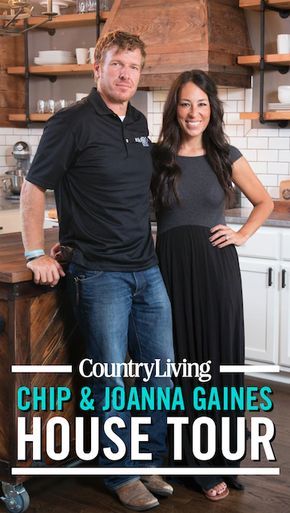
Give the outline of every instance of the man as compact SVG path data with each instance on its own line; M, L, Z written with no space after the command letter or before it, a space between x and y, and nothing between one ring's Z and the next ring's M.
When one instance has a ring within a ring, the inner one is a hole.
M22 191L21 202L23 217L23 240L27 265L33 271L35 283L54 286L65 273L56 259L44 254L42 230L46 188L54 189L60 225L60 243L71 250L68 276L73 284L73 293L79 323L85 338L87 356L96 362L125 362L127 349L135 362L153 362L159 358L163 366L168 358L173 359L170 305L156 261L149 221L149 195L152 167L146 118L129 103L137 88L145 57L144 43L138 36L117 31L100 38L96 45L94 71L97 88L93 88L89 96L71 107L58 112L47 124ZM140 480L138 476L110 475L105 480L107 487L115 491L122 503L128 507L140 511L152 508L160 504L153 494L170 495L174 489L159 476L146 476ZM146 414L151 416L151 425L146 426L149 440L144 450L153 454L153 459L148 464L153 467L160 466L166 447L166 413L154 411ZM116 415L116 411L102 412L105 387L125 386L121 377L104 377L94 381L92 385L97 412L104 422L108 416ZM118 413L127 427L118 431L127 448L126 456L118 464L126 468L134 465L130 457L130 413L125 411ZM152 376L146 387L171 386L171 379ZM100 437L101 446L116 448L102 430ZM102 453L99 459L101 466L114 466ZM140 378L136 386L144 385Z

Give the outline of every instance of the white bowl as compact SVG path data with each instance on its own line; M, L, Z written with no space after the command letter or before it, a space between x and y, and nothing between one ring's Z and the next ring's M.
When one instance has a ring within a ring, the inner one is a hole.
M290 84L289 86L285 85L278 87L278 98L280 103L289 103L290 101Z

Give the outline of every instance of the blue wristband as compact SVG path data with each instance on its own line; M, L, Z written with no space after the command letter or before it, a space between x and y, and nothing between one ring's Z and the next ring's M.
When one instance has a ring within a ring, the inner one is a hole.
M31 259L39 257L45 255L45 251L42 249L34 249L36 250L27 251L26 250L24 255L26 259Z

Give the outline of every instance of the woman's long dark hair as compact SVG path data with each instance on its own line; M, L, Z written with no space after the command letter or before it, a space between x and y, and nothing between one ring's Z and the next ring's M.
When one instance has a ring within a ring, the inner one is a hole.
M176 156L180 147L181 141L181 130L177 120L177 108L180 90L182 86L189 82L193 83L206 93L209 99L211 114L209 123L206 129L203 133L203 144L207 159L218 179L220 184L227 196L230 195L231 185L232 166L229 157L229 151L230 147L223 129L223 106L217 95L217 89L213 80L204 72L200 70L192 70L181 73L173 83L170 90L165 104L163 116L163 123L158 142L154 147L152 152L155 171L152 182L152 191L154 204L157 209L163 206L167 207L179 201L177 184L181 173L180 169L176 162Z

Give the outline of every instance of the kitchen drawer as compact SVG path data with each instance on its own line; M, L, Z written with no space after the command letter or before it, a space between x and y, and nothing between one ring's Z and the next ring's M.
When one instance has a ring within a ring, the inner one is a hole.
M248 257L261 258L273 259L278 260L280 257L280 234L278 230L262 227L242 246L237 247L237 249L239 256L244 256ZM241 228L241 225L231 225L230 226L237 231Z
M288 233L282 233L281 236L281 259L284 260L290 260L290 232Z

